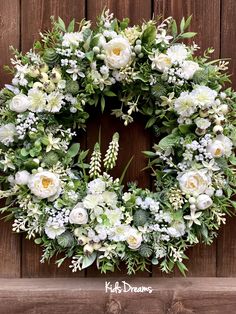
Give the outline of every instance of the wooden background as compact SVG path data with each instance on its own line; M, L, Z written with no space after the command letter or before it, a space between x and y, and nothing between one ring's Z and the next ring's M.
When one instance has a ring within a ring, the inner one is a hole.
M236 0L231 0L9 0L0 0L0 82L1 86L10 81L10 77L3 73L2 64L9 64L9 44L24 51L31 48L33 41L37 39L39 30L44 30L50 27L50 15L59 16L67 23L73 18L79 19L86 18L95 21L96 17L106 5L118 18L130 17L132 23L137 23L150 19L153 15L172 16L179 21L182 16L186 17L193 14L192 30L198 32L195 41L202 47L202 51L210 46L215 48L214 58L225 57L232 58L230 70L233 74L236 68L236 51L234 45L236 41L235 21L236 15ZM48 265L39 263L41 253L40 248L31 241L25 240L23 235L12 234L10 223L0 222L0 277L13 277L17 278L24 277L68 277L77 276L84 277L101 276L95 267L73 275L68 268L68 264L59 269L52 263ZM119 165L114 174L119 174L120 166L125 164L134 153L135 158L127 173L126 180L138 180L140 186L150 186L149 174L140 171L146 163L140 151L150 148L151 143L149 134L144 132L143 121L139 121L125 129L122 124L107 115L103 117L95 114L90 121L85 143L88 147L92 147L97 138L99 124L102 124L103 144L107 145L113 131L119 131L121 135L121 148ZM188 251L190 259L188 263L189 272L187 276L236 277L236 247L235 218L230 218L220 232L218 239L209 247L199 245ZM137 276L161 276L157 267L153 267L150 273L142 273ZM121 272L115 272L113 276L125 275L123 266ZM236 75L232 79L236 88ZM178 270L171 276L179 276Z

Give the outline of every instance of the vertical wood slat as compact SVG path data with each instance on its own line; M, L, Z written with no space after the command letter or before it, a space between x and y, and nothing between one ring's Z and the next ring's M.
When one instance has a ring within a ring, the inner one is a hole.
M104 115L99 117L96 115L91 116L90 122L87 129L87 144L91 150L98 139L99 128L101 124L102 150L103 154L114 132L118 131L120 135L120 144L119 159L117 165L112 174L115 178L120 176L125 166L131 157L134 155L134 158L129 168L125 177L125 182L133 181L137 181L140 187L148 187L150 184L150 178L148 172L140 172L146 165L147 161L141 152L150 148L150 137L149 133L144 131L144 121L138 121L126 127L124 127L122 122L111 116L109 111ZM117 18L121 19L125 17L129 17L132 24L140 23L143 19L147 20L151 18L151 1L133 0L87 0L87 18L95 22L97 17L105 7L110 9ZM94 267L87 270L87 276L101 276L100 272ZM125 267L121 264L121 272L116 272L111 276L118 276L125 275L127 271ZM139 273L138 276L149 276L149 273ZM109 102L112 106L113 101L109 101L106 107L109 107Z
M236 6L236 2L233 0L222 0L221 9L221 58L231 58L229 72L232 73L232 78L233 88L236 89L236 52L235 48L236 36L235 26ZM236 277L236 235L235 231L236 217L227 218L227 222L225 226L221 229L219 237L217 244L217 276L222 277L222 276L227 277L231 276L232 277Z
M190 29L191 29L199 34L193 39L201 48L201 54L207 47L214 47L215 51L211 58L219 58L220 52L220 0L177 0L179 1L171 0L154 0L154 15L156 16L161 15L165 17L172 16L179 22L183 16L187 17L193 15ZM198 245L188 250L187 254L190 260L186 263L189 270L187 274L189 276L216 276L216 241L210 246ZM154 267L153 272L153 276L157 275L158 276L162 275L158 269ZM180 276L179 272L175 269L174 276Z
M9 64L10 58L9 45L13 45L15 48L19 48L20 38L20 0L13 0L11 1L0 1L0 26L1 30L0 35L0 86L3 87L6 83L10 82L10 76L3 72L3 65ZM21 249L20 239L20 235L13 234L10 221L9 223L0 220L0 277L20 277L21 273L21 254L20 247ZM4 206L4 202L1 202L0 206Z
M78 0L22 0L21 15L21 26L22 32L21 36L22 40L22 50L25 51L29 50L32 46L33 42L39 38L39 31L43 31L51 28L50 17L54 16L56 19L59 15L67 24L74 18L78 21L85 17L85 0L76 1ZM80 276L84 276L84 272L72 273L68 266L69 266L69 261L64 264L59 268L54 264L55 260L54 258L50 263L41 264L40 259L42 252L41 248L31 241L23 239L22 244L22 277L61 277Z

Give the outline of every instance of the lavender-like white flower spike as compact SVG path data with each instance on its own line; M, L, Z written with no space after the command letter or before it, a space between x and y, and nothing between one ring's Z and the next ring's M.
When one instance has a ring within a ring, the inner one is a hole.
M101 156L100 147L99 143L96 143L94 147L94 150L91 157L90 164L89 174L90 178L95 178L99 176L101 172Z
M105 155L105 157L103 161L104 163L104 167L106 171L113 169L116 164L117 159L119 150L119 134L116 132L113 136Z

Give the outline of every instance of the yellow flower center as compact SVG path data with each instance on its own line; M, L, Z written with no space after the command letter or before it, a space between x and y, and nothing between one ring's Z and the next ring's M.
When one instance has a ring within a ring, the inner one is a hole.
M219 148L218 147L215 151L215 156L220 156L221 154L221 149Z
M113 54L117 55L118 57L120 54L122 49L118 47L117 47L113 49Z
M44 188L48 188L50 184L51 185L53 182L53 180L49 178L45 177L42 179L42 184Z
M137 241L136 237L132 236L130 236L129 239L129 243L132 244L136 244L137 242Z

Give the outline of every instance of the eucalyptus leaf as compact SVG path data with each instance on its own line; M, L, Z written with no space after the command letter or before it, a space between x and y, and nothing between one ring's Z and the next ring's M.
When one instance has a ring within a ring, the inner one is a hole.
M86 256L84 257L83 260L81 269L84 269L88 267L93 264L96 259L97 255L95 252L91 254L92 255Z

